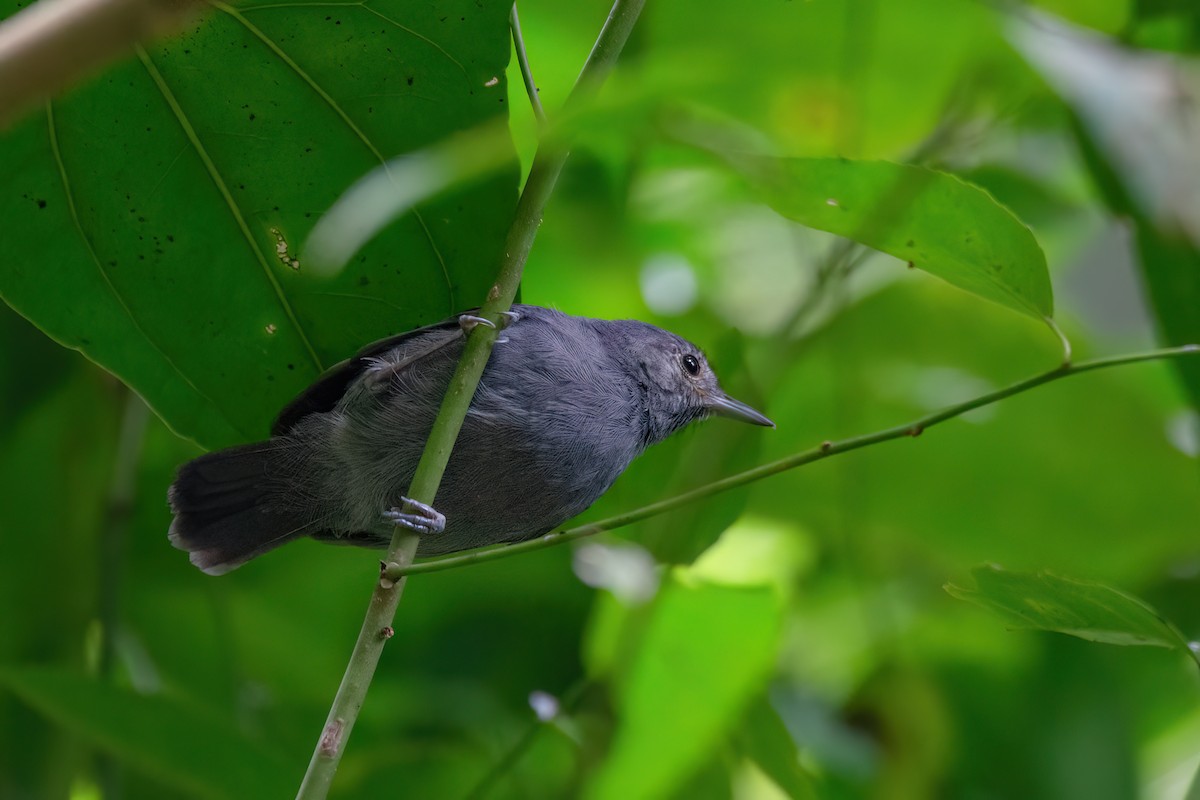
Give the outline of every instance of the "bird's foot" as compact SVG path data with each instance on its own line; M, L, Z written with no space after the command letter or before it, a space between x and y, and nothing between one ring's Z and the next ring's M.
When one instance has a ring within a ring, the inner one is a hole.
M497 327L491 321L483 317L469 314L464 314L459 316L458 321L460 327L463 331L464 335L468 334L480 325L495 329Z
M413 532L421 535L442 533L445 528L446 520L445 516L432 507L406 497L401 497L402 505L385 510L382 516L388 524L404 527Z
M502 331L518 320L520 316L518 312L506 311L499 315L498 325L483 317L470 314L459 315L458 322L465 336L475 328L480 325ZM502 337L497 339L495 343L503 343L508 340Z
M514 311L506 311L500 313L499 330L502 331L506 329L512 324L520 319L519 313ZM508 342L508 337L500 336L496 339L495 344L503 344Z

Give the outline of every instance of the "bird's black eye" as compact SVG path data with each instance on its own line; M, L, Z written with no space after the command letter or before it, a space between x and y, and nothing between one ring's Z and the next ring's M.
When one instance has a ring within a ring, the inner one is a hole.
M683 356L682 360L682 364L685 370L692 376L698 375L700 370L700 365L698 360L695 356L688 354Z

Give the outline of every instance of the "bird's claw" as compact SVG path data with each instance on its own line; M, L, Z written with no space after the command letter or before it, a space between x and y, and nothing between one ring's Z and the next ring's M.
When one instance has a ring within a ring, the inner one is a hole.
M459 315L458 322L465 335L469 334L476 326L483 325L501 332L520 319L520 313L513 311L505 311L500 313L498 323L494 323L483 317L470 314ZM508 339L504 337L499 337L495 340L495 344L507 343Z
M474 315L467 314L459 315L458 322L465 335L468 334L476 327L480 325L495 329L496 325L486 318Z
M388 509L383 512L383 517L386 522L393 525L404 527L413 532L421 535L442 533L445 528L446 520L445 516L432 507L406 497L400 497L402 505Z
M520 313L513 311L506 311L500 313L499 326L499 330L502 331L506 329L512 324L520 319ZM509 341L507 337L500 336L495 340L495 344L503 344Z

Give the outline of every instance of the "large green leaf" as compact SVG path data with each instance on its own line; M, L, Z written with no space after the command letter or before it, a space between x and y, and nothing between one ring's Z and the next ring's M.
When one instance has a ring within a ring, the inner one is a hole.
M388 158L504 115L507 103L504 73L509 53L505 5L458 0L434 5L387 1L369 5L249 4L236 9L223 5L180 37L158 44L52 104L0 139L0 169L6 177L0 200L7 235L0 296L55 339L82 351L132 385L179 432L211 447L264 436L273 413L317 374L368 341L436 319L483 300L515 201L515 168L424 206L393 224L336 277L320 278L308 272L299 249L314 222L350 183Z
M276 753L239 733L235 726L163 697L147 696L99 682L71 671L51 668L29 668L0 671L0 684L61 726L167 784L195 795L216 798L285 797L298 781L300 764L289 764Z
M949 584L945 587L950 594L996 612L1015 628L1054 631L1096 642L1127 646L1157 646L1192 653L1188 643L1174 626L1141 600L1104 584L1067 578L1045 573L1036 574L1013 572L994 566L986 566L972 570L978 587L967 588Z
M428 148L393 159L377 167L352 186L317 223L304 247L304 254L316 275L333 273L343 268L356 252L385 227L420 204L450 189L496 171L516 158L505 120L500 119L442 141Z
M849 238L903 260L958 287L1040 320L1053 316L1053 297L1045 256L1029 228L983 190L951 175L922 167L885 162L832 159L755 157L740 155L730 161L750 179L765 201L780 214L808 226Z
M761 691L774 662L781 617L780 604L770 588L724 586L699 582L676 570L664 586L619 688L619 725L608 757L588 789L591 798L663 797L701 766L701 761L722 738L756 692Z

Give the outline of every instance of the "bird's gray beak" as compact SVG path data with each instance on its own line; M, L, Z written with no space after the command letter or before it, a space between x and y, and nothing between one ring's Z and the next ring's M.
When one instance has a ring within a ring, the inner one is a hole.
M710 398L707 403L708 408L715 414L748 423L775 428L774 422L747 404L722 394Z

